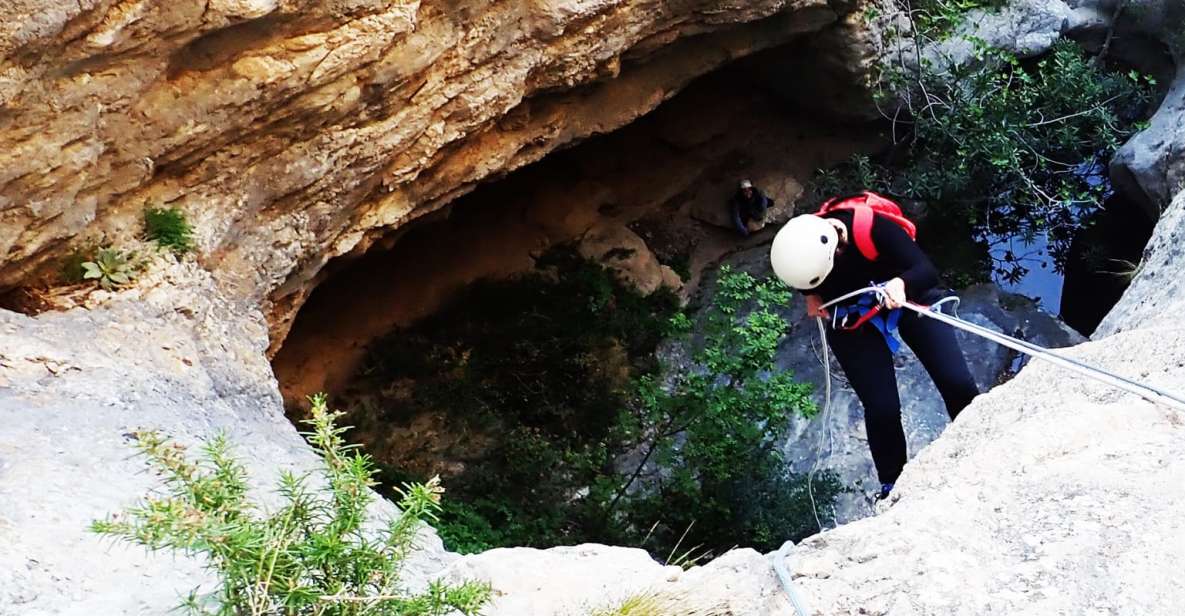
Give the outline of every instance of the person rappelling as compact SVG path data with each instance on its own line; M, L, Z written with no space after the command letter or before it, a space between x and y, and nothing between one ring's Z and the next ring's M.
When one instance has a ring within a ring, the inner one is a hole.
M830 325L825 336L863 407L869 446L881 485L878 500L888 497L907 460L906 441L901 421L901 406L892 358L899 346L895 331L913 351L938 388L952 422L979 392L951 326L915 312L900 310L908 302L927 306L942 298L937 270L915 241L916 229L893 201L869 191L858 195L827 200L815 214L800 215L788 221L773 239L770 256L775 276L805 295L808 317L824 317ZM858 293L871 286L879 289L875 292ZM855 292L855 297L834 302Z

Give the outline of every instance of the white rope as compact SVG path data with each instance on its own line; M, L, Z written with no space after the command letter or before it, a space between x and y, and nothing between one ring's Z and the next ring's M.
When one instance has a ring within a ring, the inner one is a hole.
M813 491L813 478L818 468L821 458L818 454L821 450L824 437L828 439L828 459L833 454L833 445L831 439L831 399L832 395L831 386L829 348L827 344L824 321L821 316L816 316L823 356L822 360L825 378L825 392L822 413L823 426L819 434L815 449L816 454L807 475L807 485L810 502L817 527L820 532L824 530L818 514L817 506Z
M815 449L816 455L807 474L807 488L813 515L820 532L824 530L818 511L813 491L813 478L818 469L820 458L819 454L825 436L828 441L828 458L833 454L833 444L831 426L832 390L829 347L827 343L824 320L820 314L816 317L822 351L822 361L825 378L825 392L822 412L823 428L819 434ZM790 600L797 616L809 616L809 612L791 579L786 559L794 547L793 542L787 540L774 555L774 569L784 592Z

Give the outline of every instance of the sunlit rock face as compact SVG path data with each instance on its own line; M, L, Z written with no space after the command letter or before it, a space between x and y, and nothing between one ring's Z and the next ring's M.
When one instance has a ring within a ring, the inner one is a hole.
M197 228L201 262L231 294L250 298L264 307L274 340L280 340L327 259L367 247L374 239L447 203L484 179L508 172L589 135L611 131L648 112L692 79L725 62L823 28L853 8L837 0L763 0L741 3L716 0L623 2L605 0L486 2L403 2L387 0L234 0L191 2L21 0L0 5L0 289L26 284L82 237L124 238L136 233L142 208L161 204L182 208Z

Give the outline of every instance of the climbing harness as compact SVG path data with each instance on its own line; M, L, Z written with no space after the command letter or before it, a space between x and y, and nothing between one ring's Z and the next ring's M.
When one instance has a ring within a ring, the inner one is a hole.
M1035 344L1003 334L941 311L942 306L948 304L958 305L959 297L951 296L927 306L907 301L902 307L925 317L931 318L1035 358L1043 360L1076 373L1137 395L1150 402L1185 412L1185 398L1180 396L1065 356ZM823 350L823 362L825 377L825 388L822 418L824 425L815 451L820 450L824 434L828 440L828 456L832 452L830 423L832 410L830 362L823 314L818 314L816 320ZM808 616L809 612L790 577L786 559L794 546L792 542L786 542L774 556L774 568L780 583L798 616ZM852 299L870 295L882 302L886 295L881 285L873 285L844 295L820 306L819 313ZM820 462L817 455L807 475L808 494L817 526L823 530L813 493L813 477Z
M901 309L885 310L877 295L873 293L865 293L857 298L856 302L848 304L836 306L832 313L832 328L851 331L857 329L867 323L876 329L884 338L891 353L895 354L900 348L900 341L895 334L901 314Z

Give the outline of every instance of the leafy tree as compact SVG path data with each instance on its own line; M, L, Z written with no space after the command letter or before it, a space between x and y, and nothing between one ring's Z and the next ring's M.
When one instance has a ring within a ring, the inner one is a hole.
M939 69L923 60L920 72L900 66L886 71L881 80L882 102L897 101L891 112L894 148L878 160L858 156L845 166L818 175L819 192L842 193L866 187L931 205L927 211L935 226L965 232L985 243L996 237L1019 237L1028 245L1039 235L1047 235L1056 267L1064 265L1071 239L1085 213L1099 207L1112 190L1105 174L1106 162L1125 138L1139 128L1138 117L1143 112L1155 81L1139 74L1109 72L1072 41L1061 41L1044 57L1028 63L978 42L978 60L968 65ZM1023 257L1007 250L988 270L1005 279L1016 280L1027 271ZM984 278L984 270L968 272L971 278Z
M362 435L375 435L368 445L375 452L389 427L425 413L444 413L451 430L478 435L490 443L478 451L459 451L465 470L445 479L453 498L442 511L441 535L452 550L473 551L508 545L543 546L605 539L597 504L581 493L610 470L614 453L613 426L627 396L631 376L654 368L653 354L679 301L666 290L645 297L601 266L586 261L567 248L543 254L535 272L510 280L475 282L439 312L411 328L397 330L371 346L364 371L341 400L356 411L350 417ZM433 472L425 463L409 469L393 456L386 460L393 476L422 477ZM411 387L395 386L411 380Z
M655 350L665 336L688 333L693 323L668 295L642 297L603 268L562 250L542 257L543 271L513 280L478 283L424 323L394 333L373 347L363 376L351 386L352 407L369 409L353 419L380 449L389 425L420 414L445 411L451 431L488 435L494 442L446 482L453 497L441 513L440 534L452 550L473 551L512 545L545 546L593 541L640 545L668 559L693 518L695 525L684 540L725 548L735 544L768 546L815 530L804 479L789 475L776 450L790 413L809 412L809 389L777 371L771 359L787 326L773 309L788 298L781 284L725 272L705 336L688 337L706 343L688 368L658 366ZM816 495L825 510L838 487L824 477L817 483ZM658 463L673 480L654 483L646 471ZM394 478L410 471L396 465L387 469Z

